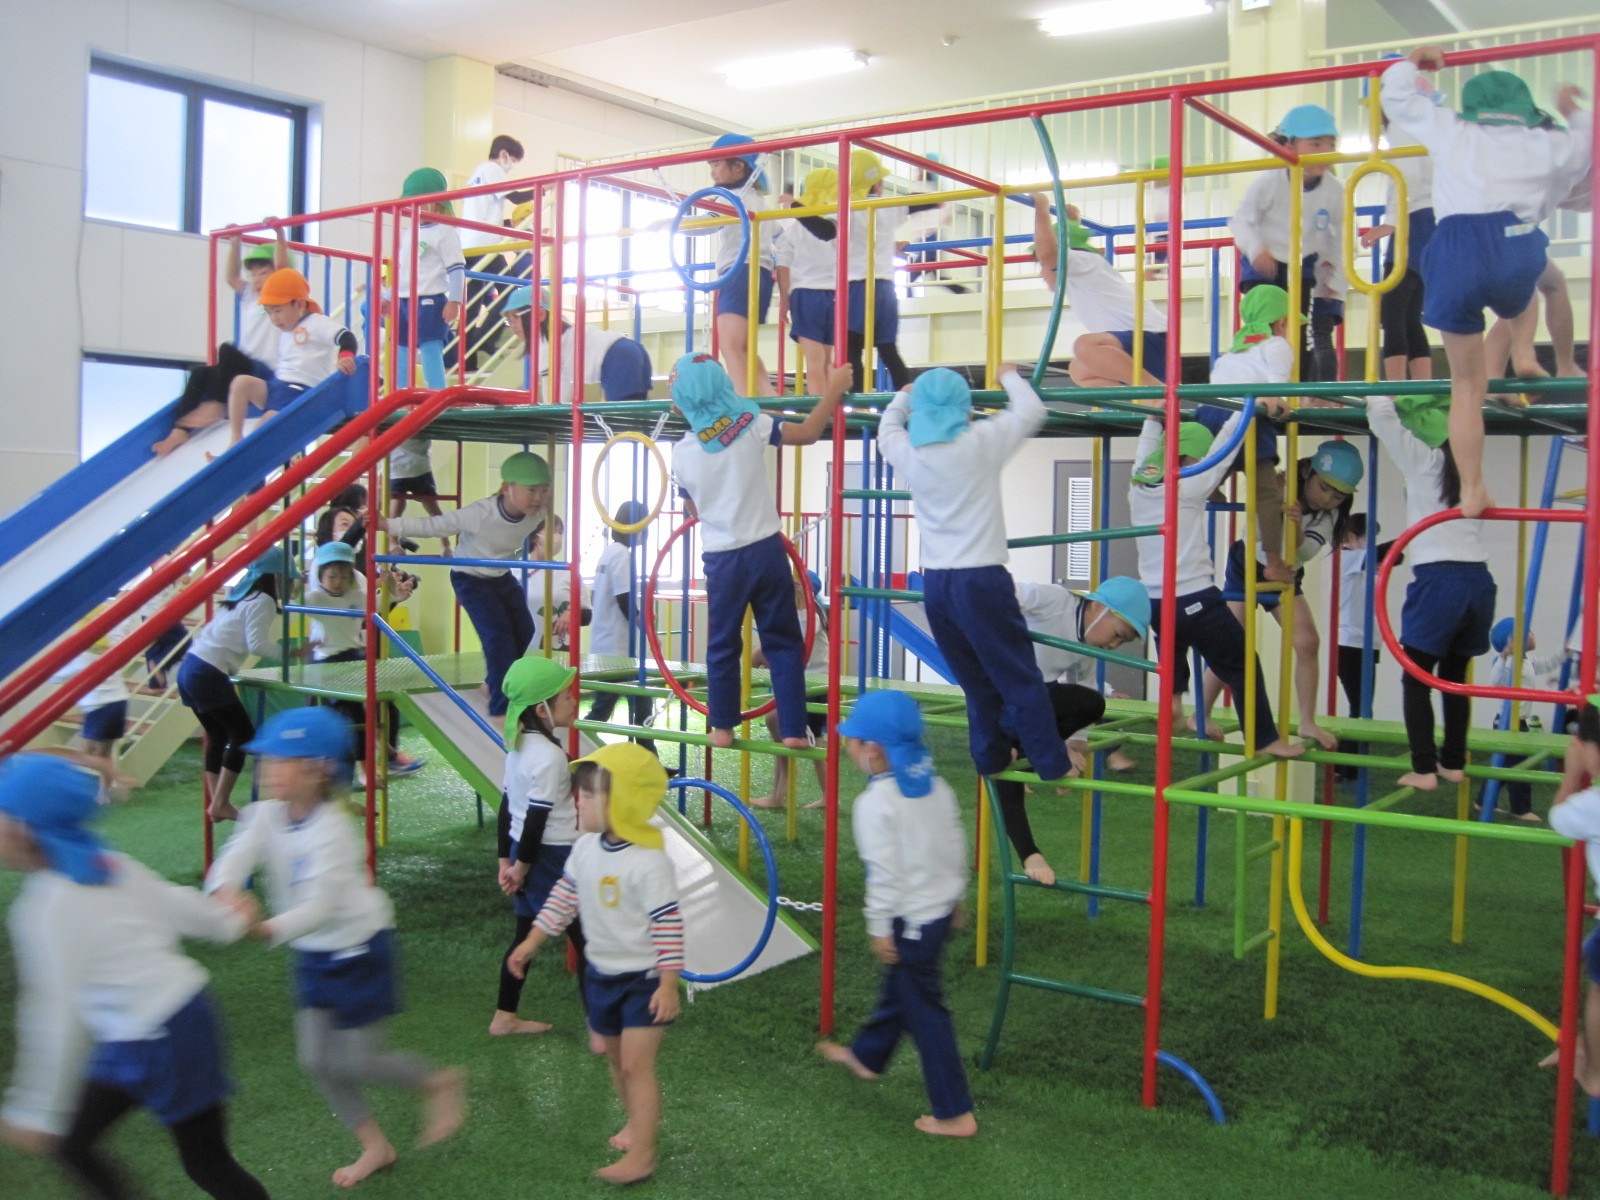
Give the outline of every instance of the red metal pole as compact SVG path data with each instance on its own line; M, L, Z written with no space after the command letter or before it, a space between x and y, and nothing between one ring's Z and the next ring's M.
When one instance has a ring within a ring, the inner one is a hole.
M542 183L534 189L534 218L533 261L529 279L530 299L528 337L525 349L529 362L527 377L530 404L539 403L539 386L542 352L538 335L543 311L543 256L546 250L542 226L542 219L545 191Z
M1565 1196L1568 1192L1572 1117L1573 1076L1578 1033L1581 1021L1579 965L1582 955L1583 892L1587 876L1585 865L1585 843L1579 843L1563 851L1565 869L1564 890L1566 913L1563 964L1562 1003L1557 1068L1557 1090L1554 1120L1550 1190L1555 1196Z
M565 253L564 232L566 186L558 183L555 188L555 210L551 248L550 299L545 324L551 333L548 340L550 389L549 393L551 403L561 403L560 377L563 357L560 344L559 327L562 310ZM537 337L538 323L530 329L530 342Z
M1212 119L1231 131L1290 165L1300 162L1300 155L1291 147L1276 141L1268 135L1262 134L1222 110L1215 105L1202 99L1191 97L1184 101L1188 106ZM1176 222L1169 222L1169 228L1176 228Z
M570 564L569 591L569 649L571 666L576 672L580 663L582 581L579 563L582 531L584 423L586 306L587 180L580 180L578 186L578 236L576 246L576 288L575 337L573 369L575 388L572 396L570 469L569 473L570 495L567 527L569 532L565 550ZM575 756L577 749L577 730L571 730L571 750ZM552 321L552 340L557 322ZM602 599L595 597L596 607ZM608 596L603 602L612 603ZM573 687L579 686L575 677Z

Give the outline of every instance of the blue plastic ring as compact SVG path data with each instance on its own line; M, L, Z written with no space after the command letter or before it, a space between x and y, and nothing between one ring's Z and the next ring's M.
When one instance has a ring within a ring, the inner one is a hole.
M736 194L722 187L713 186L701 189L687 196L680 203L670 224L668 249L671 265L687 288L702 292L715 291L737 276L746 264L752 238L752 222L744 203ZM727 271L712 281L698 282L678 260L675 251L675 242L681 223L695 203L710 196L725 199L733 206L740 220L741 242L738 253Z
M742 973L757 960L768 944L777 917L779 888L778 870L769 840L763 828L743 802L733 793L724 787L708 780L679 778L668 781L669 789L701 789L713 792L730 803L744 820L756 837L765 863L769 890L767 912L764 925L753 949L735 966L718 973L701 974L686 970L682 972L681 978L688 982L703 983L714 983L726 981Z

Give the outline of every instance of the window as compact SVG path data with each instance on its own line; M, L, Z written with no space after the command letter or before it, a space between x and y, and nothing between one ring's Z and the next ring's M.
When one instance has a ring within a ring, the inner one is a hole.
M152 414L178 397L182 391L189 364L176 361L105 355L86 355L82 365L80 417L80 459L86 460L105 448Z
M87 110L85 216L174 231L203 232L227 225L304 212L307 108L103 60L96 60L91 66Z

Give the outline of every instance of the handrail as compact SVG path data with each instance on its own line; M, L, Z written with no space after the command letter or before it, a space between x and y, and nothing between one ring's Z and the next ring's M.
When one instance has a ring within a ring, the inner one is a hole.
M402 652L437 688L474 721L483 732L490 737L498 748L505 750L504 738L464 698L427 663L423 657L391 627L383 617L374 614L373 623L379 631L385 635L391 645Z

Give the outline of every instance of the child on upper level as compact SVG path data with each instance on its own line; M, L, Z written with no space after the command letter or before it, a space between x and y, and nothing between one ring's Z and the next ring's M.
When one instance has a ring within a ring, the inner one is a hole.
M835 243L837 222L829 216L794 217L777 243L775 272L780 296L788 308L790 335L802 353L808 388L813 388L826 377L834 342L838 265ZM816 168L806 175L801 196L788 205L792 208L811 208L835 205L838 198L838 173L832 168Z
M865 379L865 346L870 342L896 390L911 382L911 375L898 350L899 300L893 281L896 232L910 214L928 211L933 204L852 210L847 279L847 357L853 368L852 391L877 390L875 382ZM867 149L852 149L849 160L851 201L882 197L888 172L877 155ZM873 308L869 330L867 307L868 247L869 227L872 231Z
M880 420L877 445L911 492L920 536L926 607L931 633L965 694L972 759L981 776L1008 770L1018 742L1041 780L1064 777L1072 765L1054 721L1010 574L1000 479L1006 461L1044 424L1044 402L1011 364L1001 366L997 379L1010 397L1006 408L973 422L971 390L964 378L945 367L928 371L895 397Z
M715 293L717 343L729 374L742 395L750 369L748 342L750 298L748 258L738 258L743 239L738 223L717 228L716 276L730 275ZM735 194L749 213L768 210L766 174L759 169L761 155L747 152L707 161L712 183ZM774 284L775 246L783 234L777 222L763 221L754 224L749 252L759 257L755 323L765 324ZM754 363L755 396L774 395L772 379L758 354ZM713 149L728 149L753 143L752 137L728 132L714 140Z
M582 376L584 384L598 384L604 401L647 400L653 384L653 365L645 345L619 331L590 325L585 327ZM570 405L573 401L575 361L577 357L576 335L573 324L561 318L559 340L560 374L552 402ZM526 350L531 345L532 289L526 286L515 289L504 304L505 322L522 341ZM541 316L539 335L543 357L542 375L549 376L552 315L548 291L541 291Z
M1577 107L1578 88L1565 84L1557 93L1557 107L1572 129L1562 130L1534 104L1526 83L1507 71L1485 71L1469 79L1463 88L1461 113L1433 103L1434 87L1419 74L1445 66L1443 50L1423 45L1385 69L1380 96L1386 116L1408 136L1428 147L1434 166L1433 200L1438 222L1421 264L1426 288L1425 323L1439 330L1449 359L1452 384L1449 439L1460 474L1460 506L1467 517L1477 517L1494 503L1483 480L1484 429L1481 411L1488 385L1483 309L1513 320L1512 345L1518 341L1516 319L1538 319L1530 303L1546 266L1547 236L1537 227L1590 170L1591 114Z
M726 371L707 354L686 354L678 360L672 378L672 401L691 429L673 448L673 472L700 526L707 605L708 724L712 746L730 747L740 710L740 667L743 615L752 607L771 674L781 739L796 749L808 744L802 631L794 608L792 574L765 462L768 445L811 445L826 433L851 377L847 367L831 368L814 408L802 421L788 421L763 414L754 402L738 395Z
M855 801L852 813L853 832L866 872L865 917L873 954L884 967L878 1004L848 1047L825 1040L816 1046L825 1059L845 1066L862 1079L874 1080L886 1070L902 1036L910 1035L917 1049L932 1111L913 1122L917 1130L934 1135L969 1137L978 1132L971 1097L943 987L943 953L953 929L964 923L963 899L967 882L966 841L954 792L936 773L933 760L922 740L923 718L915 701L903 691L879 690L863 694L837 730L856 766L869 777L868 787Z

